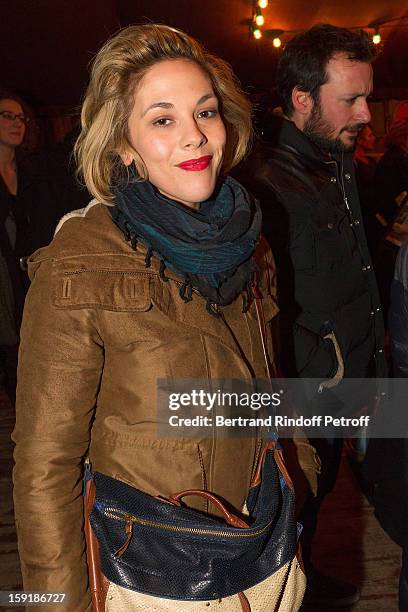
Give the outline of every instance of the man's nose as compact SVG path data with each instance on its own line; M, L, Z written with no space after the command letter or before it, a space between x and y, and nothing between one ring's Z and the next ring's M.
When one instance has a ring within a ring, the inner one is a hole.
M361 123L369 123L371 119L371 115L369 107L367 102L364 98L358 108L358 111L356 119Z

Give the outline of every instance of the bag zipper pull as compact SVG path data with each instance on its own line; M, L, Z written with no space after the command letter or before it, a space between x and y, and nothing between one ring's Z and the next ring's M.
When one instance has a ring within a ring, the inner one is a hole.
M130 543L133 533L133 523L132 519L130 515L126 515L125 518L126 522L125 527L125 531L127 535L127 538L123 545L115 552L114 551L114 556L117 557L121 557L127 549Z
M82 481L82 494L84 497L86 496L87 484L88 481L93 480L93 474L91 468L91 464L89 458L90 457L87 457L84 462L84 471Z

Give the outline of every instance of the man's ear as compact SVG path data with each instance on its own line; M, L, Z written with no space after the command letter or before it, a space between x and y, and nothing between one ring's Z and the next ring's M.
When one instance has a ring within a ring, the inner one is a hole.
M314 102L310 92L306 92L301 90L296 86L292 91L292 103L295 111L304 117L309 115L313 107Z

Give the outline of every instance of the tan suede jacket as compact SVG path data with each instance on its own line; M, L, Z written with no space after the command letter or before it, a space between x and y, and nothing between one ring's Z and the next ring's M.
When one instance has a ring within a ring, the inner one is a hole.
M241 297L223 310L223 318L217 318L207 313L205 301L196 293L187 305L179 297L180 279L167 269L168 283L160 279L158 261L152 260L152 268L145 268L143 247L133 251L111 219L108 208L93 201L83 212L68 216L50 246L36 252L28 262L32 282L25 308L21 339L17 401L17 421L13 436L15 442L14 497L19 546L25 591L66 592L67 606L43 607L46 612L84 612L90 609L84 538L81 489L84 457L89 454L93 469L122 480L150 494L168 495L187 488L204 488L222 496L238 509L242 508L260 448L256 439L158 439L156 433L156 378L236 378L265 377L266 370L254 305L243 315ZM270 253L262 257L262 287L265 318L269 321L278 313L274 300L275 272Z

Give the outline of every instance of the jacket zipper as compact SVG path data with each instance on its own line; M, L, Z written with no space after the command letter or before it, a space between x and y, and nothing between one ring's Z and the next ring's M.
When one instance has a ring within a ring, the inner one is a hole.
M341 162L341 170L339 173L338 162L335 160L333 160L325 163L334 163L335 167L337 179L342 196L344 202L349 215L351 221L353 221L352 214L345 191L345 188L343 176L343 155L342 153Z
M344 202L349 213L351 219L352 221L352 215L351 210L348 203L348 199L346 195L344 182L343 171L344 167L343 160L343 155L342 153L341 162L341 168L339 173L339 171L336 163L336 171L338 176L341 180L340 181L341 188Z
M366 266L364 253L363 253L360 242L354 228L355 224L355 219L353 215L353 212L349 206L347 197L345 192L345 188L343 174L343 155L342 153L341 164L341 172L339 177L339 171L337 163L334 159L333 161L335 164L338 181L342 194L344 202L348 212L349 216L350 227L351 227L354 234L363 264L363 266ZM341 180L339 179L341 175Z

